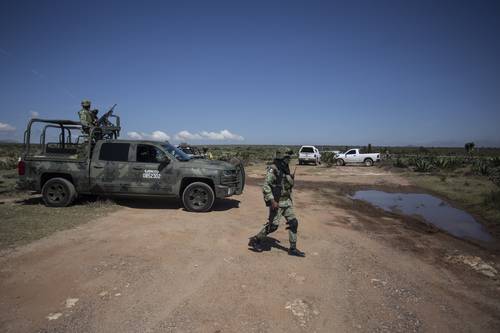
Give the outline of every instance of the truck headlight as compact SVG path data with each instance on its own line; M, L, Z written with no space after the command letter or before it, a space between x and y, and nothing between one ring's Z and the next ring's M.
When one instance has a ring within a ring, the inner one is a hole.
M223 176L230 176L234 175L235 172L232 170L223 170L222 173Z

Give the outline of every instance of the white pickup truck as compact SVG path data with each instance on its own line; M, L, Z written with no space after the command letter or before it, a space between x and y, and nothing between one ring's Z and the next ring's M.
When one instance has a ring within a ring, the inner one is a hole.
M299 165L300 165L311 162L315 164L315 165L320 164L321 155L319 151L316 147L312 146L302 146L299 151Z
M344 153L340 153L335 155L336 161L337 166L342 166L348 163L363 163L367 166L372 166L376 162L380 161L380 153L361 153L359 148L354 149L350 149Z

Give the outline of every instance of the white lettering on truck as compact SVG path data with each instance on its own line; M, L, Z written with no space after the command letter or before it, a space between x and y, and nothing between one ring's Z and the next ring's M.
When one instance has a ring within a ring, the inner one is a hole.
M158 170L146 170L148 169L144 170L142 177L148 179L160 179L161 177L161 175Z

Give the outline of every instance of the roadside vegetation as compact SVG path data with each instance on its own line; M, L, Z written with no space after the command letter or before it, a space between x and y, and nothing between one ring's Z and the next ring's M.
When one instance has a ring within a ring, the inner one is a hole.
M119 208L112 201L96 199L97 200L79 200L75 205L64 208L50 208L45 206L42 201L40 196L24 196L20 197L7 199L0 199L0 250L11 247L22 245L47 236L55 232L71 228L103 216Z
M424 151L420 150L418 154L390 154L379 166L396 172L400 172L415 185L450 199L477 216L482 218L496 236L500 236L500 162L499 149L490 149L482 151L474 148L473 143L467 143L460 156L456 151L452 153L441 150L439 155L429 150Z
M47 236L57 231L69 229L107 214L118 208L112 201L97 199L79 199L74 206L64 208L49 208L44 206L40 196L34 196L27 192L15 190L15 185L17 178L17 162L22 150L22 144L0 144L0 250L28 243Z

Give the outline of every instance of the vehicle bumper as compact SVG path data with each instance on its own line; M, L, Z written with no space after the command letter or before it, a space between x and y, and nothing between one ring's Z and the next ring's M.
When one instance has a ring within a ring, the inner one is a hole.
M234 187L222 185L216 185L215 188L215 192L216 198L223 198L235 195L238 189L237 187Z
M300 161L307 161L305 162L310 161L315 161L318 159L314 157L307 157L305 158L299 158Z

